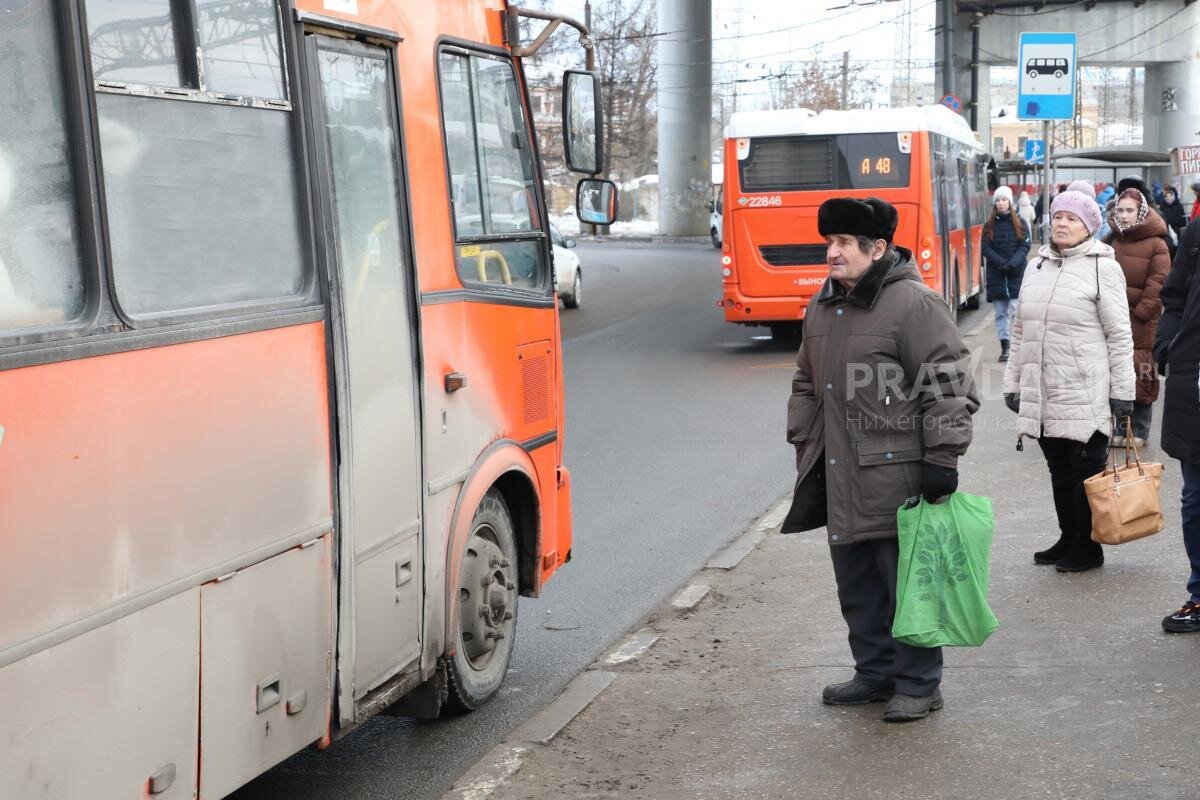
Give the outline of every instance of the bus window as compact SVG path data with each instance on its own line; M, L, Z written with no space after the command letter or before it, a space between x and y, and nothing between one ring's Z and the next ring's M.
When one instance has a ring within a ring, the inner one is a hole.
M102 81L181 87L185 84L176 49L179 34L171 8L171 0L86 0L86 11L94 79ZM153 41L154 47L146 46Z
M274 0L242 0L237 7L235 20L220 18L231 15L228 5L198 2L196 7L199 18L197 27L200 32L199 44L204 56L206 88L214 92L268 98L283 98L285 94L276 7ZM238 36L228 36L229 22L236 22L239 28Z
M845 134L829 137L775 137L752 139L748 156L741 161L739 172L742 192L754 193L816 189L865 189L903 187L908 185L910 177L910 154L900 152L896 132Z
M536 187L528 132L511 61L444 50L439 58L447 155L453 199L457 265L461 279L468 283L533 289L546 285L548 270L542 243L544 236L536 202Z
M0 25L0 331L75 321L84 311L85 294L78 214L72 173L64 154L71 150L65 117L62 57L57 36L56 3L37 3Z
M305 260L302 253L289 113L283 111L100 93L97 100L115 286L123 310L134 316L285 297L297 294L303 286Z

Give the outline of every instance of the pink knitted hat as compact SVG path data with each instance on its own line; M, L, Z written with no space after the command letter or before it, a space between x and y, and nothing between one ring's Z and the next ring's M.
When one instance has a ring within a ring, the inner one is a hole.
M1068 190L1060 193L1053 199L1051 206L1051 217L1060 210L1071 213L1081 220L1090 234L1094 234L1102 225L1102 216L1096 200L1079 191Z

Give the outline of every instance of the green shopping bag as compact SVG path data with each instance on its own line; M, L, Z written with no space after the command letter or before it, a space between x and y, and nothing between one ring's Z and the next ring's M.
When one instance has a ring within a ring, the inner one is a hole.
M944 503L932 504L922 499L910 501L897 510L899 545L896 605L892 634L898 640L917 647L959 646L980 646L998 626L998 620L988 606L989 558L994 526L991 501L987 498L955 491Z

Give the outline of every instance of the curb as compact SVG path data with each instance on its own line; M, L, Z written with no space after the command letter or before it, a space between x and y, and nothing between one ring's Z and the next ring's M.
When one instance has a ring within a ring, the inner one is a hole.
M440 800L485 800L510 780L520 769L527 754L547 745L574 719L593 702L618 678L618 674L604 669L636 661L660 638L647 628L625 637L622 642L576 676L555 700L537 714L522 724L503 742L495 747L442 794ZM790 505L793 494L789 491L752 522L749 527L698 570L697 576L710 569L728 571L736 568L767 534L780 526ZM670 607L678 612L691 611L711 592L708 582L693 580L670 601Z

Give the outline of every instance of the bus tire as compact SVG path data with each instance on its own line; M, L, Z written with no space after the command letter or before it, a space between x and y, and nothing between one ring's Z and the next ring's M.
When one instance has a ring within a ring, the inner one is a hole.
M509 666L515 638L518 589L518 562L512 518L500 492L493 488L484 495L471 522L471 531L459 566L458 591L458 631L453 654L447 659L449 686L447 701L450 709L465 712L473 711L494 696L499 689Z

